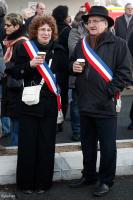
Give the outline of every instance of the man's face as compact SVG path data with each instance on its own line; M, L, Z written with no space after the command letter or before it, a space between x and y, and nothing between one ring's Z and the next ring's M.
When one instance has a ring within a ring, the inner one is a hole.
M128 5L125 9L125 14L129 16L132 16L133 14L133 5Z
M36 9L36 12L38 16L43 16L46 12L46 8L45 4L41 3L40 3Z
M108 23L106 19L102 17L98 16L92 16L88 18L88 23L87 28L90 34L90 35L97 36L104 32L107 28L108 27Z

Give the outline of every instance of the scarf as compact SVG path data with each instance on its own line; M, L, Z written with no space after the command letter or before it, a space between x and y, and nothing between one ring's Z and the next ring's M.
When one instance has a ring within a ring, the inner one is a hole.
M24 39L24 40L28 40L28 38L24 36L22 36L14 40L9 40L5 39L3 42L4 46L7 48L4 56L4 61L5 63L9 62L12 56L13 52L13 45L17 42Z

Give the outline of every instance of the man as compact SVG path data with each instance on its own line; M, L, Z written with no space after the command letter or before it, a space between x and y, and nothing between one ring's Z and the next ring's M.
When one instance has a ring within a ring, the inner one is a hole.
M133 4L131 3L127 3L125 6L125 14L117 18L116 19L114 29L115 27L115 31L116 35L124 39L128 40L129 36L131 32L132 30L133 32Z
M125 6L125 13L124 15L117 18L115 22L115 31L116 35L126 40L129 44L130 45L129 40L130 36L133 31L133 4L129 3L128 2ZM130 110L130 116L131 122L128 127L128 130L133 130L133 102ZM130 48L130 46L128 47Z
M79 41L75 48L73 56L71 58L70 69L73 74L77 75L76 86L78 97L80 115L81 141L83 156L83 165L82 178L71 183L70 186L74 188L80 187L84 184L93 184L99 181L93 195L98 197L108 193L114 182L116 169L116 139L117 117L116 108L118 109L118 94L121 92L131 79L131 71L132 65L130 53L126 43L127 42L122 39L113 35L108 29L113 26L114 22L112 18L108 16L108 12L106 8L102 6L93 6L88 14L83 16L83 19L87 20L88 35L83 38L83 40ZM99 173L96 172L97 150L98 140L100 147L100 160ZM85 59L85 64L83 68L77 60L79 58Z
M46 7L44 3L43 2L39 2L36 4L36 8L35 15L27 19L25 23L26 25L26 30L28 31L29 24L31 23L32 19L36 16L44 16L42 15L46 14Z

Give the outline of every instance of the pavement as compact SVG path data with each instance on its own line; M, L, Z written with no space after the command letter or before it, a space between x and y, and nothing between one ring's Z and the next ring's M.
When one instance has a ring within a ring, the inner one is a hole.
M92 194L95 188L95 186L89 186L85 185L84 187L76 189L71 188L67 185L69 185L69 181L58 182L54 182L52 187L50 190L43 194L38 194L34 193L29 195L23 193L15 190L15 186L8 186L1 188L0 193L0 200L98 200L96 199L105 200L132 200L133 198L133 176L123 176L121 177L116 177L116 180L114 185L111 189L110 192L103 197L93 197L93 195Z
M127 128L130 122L130 120L129 115L131 106L133 99L133 90L129 90L125 91L122 97L122 108L120 113L118 113L117 132L117 139L120 140L129 139L133 139L133 130L128 130ZM74 142L71 140L72 132L71 128L70 113L68 108L68 111L65 122L64 123L64 131L59 133L57 133L56 142L57 143L69 143ZM9 136L0 140L0 145L9 146L10 146L11 141L11 137Z
M92 194L94 190L94 186L86 186L79 189L73 189L68 187L69 181L62 181L58 182L54 182L53 187L48 191L44 194L41 195L34 193L30 195L25 195L21 192L20 191L16 191L15 186L16 185L10 185L0 186L0 200L14 200L18 199L19 200L94 200L98 199L97 197L93 197ZM99 198L102 200L133 200L133 176L129 175L131 176L120 176L116 177L116 180L114 185L111 190L106 196L102 197ZM133 131L129 131L127 128L130 122L129 115L130 108L132 103L133 96L132 94L122 95L122 109L120 113L118 115L118 124L117 135L117 139L121 140L128 139L133 139ZM68 114L64 124L64 131L60 133L58 133L56 139L56 143L68 143L72 142L71 139L72 132L71 127L69 112L68 113ZM10 146L10 136L1 140L0 141L0 145L9 146Z

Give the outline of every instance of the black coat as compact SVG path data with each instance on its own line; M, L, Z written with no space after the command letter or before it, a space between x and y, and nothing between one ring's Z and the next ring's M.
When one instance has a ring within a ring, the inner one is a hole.
M128 41L129 36L130 34L133 30L133 16L129 24L128 29L127 27L127 23L124 15L122 16L121 16L117 18L116 17L115 23L115 27L114 25L115 30L115 34L120 37Z
M129 50L127 46L126 41L120 38L115 36L110 32L105 32L101 37L95 49L94 50L108 66L109 66L113 73L113 79L110 83L106 83L104 79L100 76L86 60L85 68L83 72L80 74L77 73L76 86L77 91L79 100L79 107L81 114L99 117L112 117L116 115L115 106L115 102L113 99L117 91L122 91L126 85L130 82L131 78L131 70L132 66L131 57ZM81 40L77 45L75 49L74 53L70 61L74 61L78 58L84 58L81 45ZM72 66L73 62L71 62L70 67L72 73Z
M7 78L9 78L9 74L6 71L8 68L12 68L16 67L16 59L19 59L15 57L17 56L16 55L19 50L19 46L24 42L24 39L21 40L16 42L13 46L13 51L12 56L10 61L6 63L5 75L4 79L3 77L2 80L2 92L1 109L1 115L4 116L9 116L14 118L18 118L19 114L19 106L21 98L22 90L22 81L20 84L20 81L13 80L11 76L10 75L10 80ZM24 33L23 26L22 28L8 36L8 40L14 40L20 37L25 35ZM6 49L5 45L4 48L4 54L6 50ZM11 87L8 87L9 86Z
M32 20L36 15L34 15L25 20L25 29L28 34L28 32L29 26Z
M132 59L133 57L133 31L132 31L129 38L128 43L129 48L132 55Z
M34 69L30 67L30 58L24 46L25 45L20 44L18 48L19 48L19 51L17 51L15 56L16 60L15 67L11 69L7 70L7 72L17 79L24 79L24 85L26 86L30 86L33 81L35 84L39 84L42 78L36 68L34 68ZM55 42L50 42L50 44L48 45L41 45L36 41L38 40L34 40L35 43L40 51L45 51L46 53L46 62L49 63L49 60L52 59L51 69L54 74L57 74L59 81L63 76L64 78L64 83L66 74L68 74L68 67L67 69L68 64L66 60L66 56L63 47L59 45ZM49 114L53 115L57 115L57 103L55 94L51 93L51 92L47 86L45 82L42 88L40 96L40 100L39 104L31 106L28 106L22 102L21 101L20 109L20 113L23 114L36 116L41 117L42 117L47 114L45 113L44 112L44 107L48 107L49 111L48 109Z
M71 27L64 22L57 22L58 31L59 35L59 44L61 44L64 48L66 52L66 53L69 57L68 41L69 34L71 29Z

